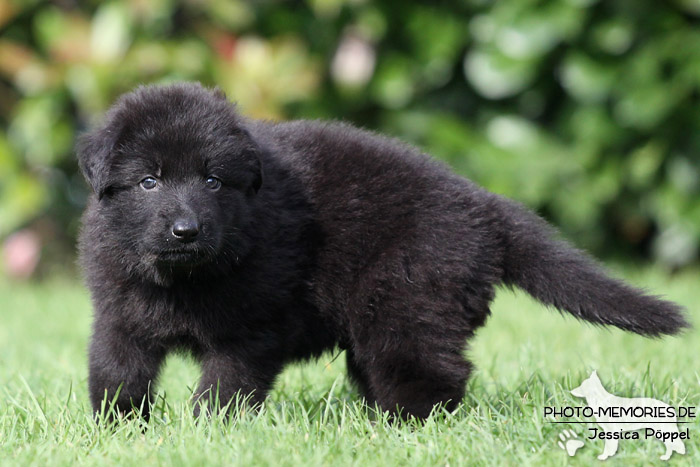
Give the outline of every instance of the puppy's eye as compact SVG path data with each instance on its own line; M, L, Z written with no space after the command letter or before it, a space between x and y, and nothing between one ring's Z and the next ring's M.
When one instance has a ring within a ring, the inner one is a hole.
M219 189L220 188L222 184L221 180L215 177L211 176L207 178L205 183L206 183L207 188L208 188L215 191Z
M157 180L153 177L145 177L140 183L141 187L146 190L151 190L157 187Z

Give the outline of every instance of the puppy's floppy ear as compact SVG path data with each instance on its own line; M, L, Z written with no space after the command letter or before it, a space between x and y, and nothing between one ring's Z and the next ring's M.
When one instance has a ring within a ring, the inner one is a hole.
M102 128L83 135L79 138L76 148L78 158L79 166L86 180L90 184L98 199L102 199L109 186L109 170L112 160L112 151L117 137L109 130Z
M265 150L256 144L255 145L254 149L248 152L248 159L247 164L253 176L251 183L248 189L248 195L254 195L258 193L263 183L263 175L262 152Z
M241 137L245 140L247 140L244 152L247 159L246 164L253 175L253 179L247 193L251 195L257 194L263 183L263 163L262 165L263 154L267 152L267 149L260 145L247 129L243 127L239 127L235 129L239 138Z
M262 185L263 181L263 171L262 162L258 156L257 158L257 170L253 171L255 176L251 185L251 189L253 192L253 194L257 194Z

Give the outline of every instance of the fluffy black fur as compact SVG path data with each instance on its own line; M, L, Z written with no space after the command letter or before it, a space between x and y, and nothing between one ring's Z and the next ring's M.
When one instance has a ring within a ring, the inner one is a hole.
M384 409L425 418L436 403L458 404L472 366L464 357L466 342L485 321L498 283L520 287L542 302L594 323L611 325L648 336L675 333L687 325L679 306L649 295L605 275L592 260L559 239L542 220L518 204L484 190L414 148L400 142L343 124L305 121L274 123L244 119L221 93L193 84L142 87L118 99L101 126L82 138L78 148L80 167L94 190L83 219L79 250L95 308L89 362L89 389L94 409L118 392L117 407L124 412L143 404L147 416L149 391L167 352L178 349L190 350L202 364L199 395L216 388L223 404L240 391L262 401L286 362L317 356L337 346L346 351L349 372L367 399ZM175 224L188 226L184 235L174 233ZM155 188L141 182L148 176L156 180Z

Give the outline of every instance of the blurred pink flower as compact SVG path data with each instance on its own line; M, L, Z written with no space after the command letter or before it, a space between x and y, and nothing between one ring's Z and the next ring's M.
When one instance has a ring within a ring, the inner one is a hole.
M350 33L346 33L343 37L332 61L331 68L331 72L334 79L338 82L343 85L354 87L364 86L371 78L374 71L376 59L376 53L374 48L370 42L358 34Z
M33 230L25 229L17 232L9 236L3 243L3 258L4 268L9 277L20 279L27 279L32 275L35 270L39 260L41 251L41 242L39 237Z

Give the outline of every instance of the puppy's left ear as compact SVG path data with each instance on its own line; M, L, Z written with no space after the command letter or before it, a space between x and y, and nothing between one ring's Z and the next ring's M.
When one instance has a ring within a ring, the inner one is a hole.
M246 128L240 127L236 129L238 139L243 137L245 148L244 152L247 156L246 165L248 169L252 172L253 178L247 192L248 196L257 194L263 184L263 160L268 150L257 141Z
M259 155L256 158L257 166L254 170L254 178L252 182L250 187L249 194L253 195L258 193L258 192L262 186L263 182L263 168L261 159Z
M109 169L112 159L112 151L114 144L115 138L113 134L105 129L99 129L89 133L85 134L80 137L76 146L76 150L78 158L79 166L87 182L90 184L98 199L102 199L109 186Z

